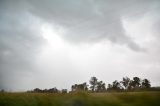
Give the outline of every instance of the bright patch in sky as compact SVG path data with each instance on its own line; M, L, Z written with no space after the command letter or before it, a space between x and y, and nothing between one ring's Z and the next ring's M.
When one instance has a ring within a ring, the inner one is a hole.
M63 43L62 39L60 37L61 34L63 34L63 31L59 28L54 28L52 25L48 24L43 24L41 27L42 35L48 42L48 43L54 47L54 48L58 48L62 47Z

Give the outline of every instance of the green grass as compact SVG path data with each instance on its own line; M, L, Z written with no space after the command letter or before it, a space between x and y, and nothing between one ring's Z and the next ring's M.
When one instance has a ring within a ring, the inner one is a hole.
M160 92L134 92L108 93L84 93L81 92L77 93L62 94L36 93L0 93L0 106L160 106Z

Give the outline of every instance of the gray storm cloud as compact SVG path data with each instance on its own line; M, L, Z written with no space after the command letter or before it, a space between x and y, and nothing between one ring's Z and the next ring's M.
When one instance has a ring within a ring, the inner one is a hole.
M17 4L18 0L17 2L12 1L1 1L0 6L0 68L0 88L7 88L7 90L10 86L14 87L12 88L17 87L17 83L13 83L16 81L18 82L24 79L24 75L26 75L26 76L33 71L34 71L32 64L35 57L35 54L38 53L39 49L43 42L43 38L39 36L39 34L37 28L32 27L33 23L33 22L28 19L33 19L27 12L23 7L22 4ZM16 79L15 81L13 80Z
M34 14L39 16L44 19L48 20L54 23L62 26L66 28L67 29L67 33L62 36L65 39L74 42L95 42L106 39L112 42L120 44L126 44L132 49L139 50L140 48L133 40L126 35L122 25L121 18L124 14L128 14L125 12L123 13L124 8L123 4L118 5L118 7L116 7L114 2L102 2L90 1L90 0L85 2L83 1L76 1L72 0L69 2L65 2L57 0L58 1L52 1L39 3L39 1L35 1L30 3L33 7L30 11ZM128 9L129 6L125 7ZM141 4L140 6L137 8L140 8ZM129 4L130 5L133 3Z
M42 0L43 1L35 1L37 0L29 2L32 6L30 10L30 12L44 19L64 27L67 29L67 33L61 37L65 39L74 42L95 42L103 40L108 40L114 43L127 45L130 48L137 51L138 51L144 48L142 48L137 44L127 35L126 34L122 24L122 18L125 17L139 18L143 17L143 15L157 7L155 5L160 2L154 1L140 1L136 0L130 1L113 1L115 0L103 1L105 0L99 1L94 0L80 1L72 0L68 2L64 2L63 0L55 0L46 2Z
M33 73L36 77L37 71L34 65L37 54L41 51L42 46L47 42L42 35L40 29L41 23L49 23L54 26L58 26L60 28L65 29L65 33L58 36L62 39L72 45L85 44L95 44L101 42L110 42L111 44L124 46L135 52L144 51L144 50L149 51L150 54L155 56L148 58L158 63L159 65L160 61L158 54L160 51L160 43L157 41L160 39L159 35L160 21L160 16L159 12L160 8L160 1L156 0L105 0L67 0L69 1L61 0L13 0L15 1L7 0L1 0L0 3L0 89L3 88L9 89L10 88L21 88L16 86L20 86L25 80L23 87L24 88L30 84L34 78ZM155 17L152 23L151 28L153 35L156 39L156 42L146 47L139 45L126 31L123 24L124 19L136 20L141 19L148 15L152 17L153 13Z

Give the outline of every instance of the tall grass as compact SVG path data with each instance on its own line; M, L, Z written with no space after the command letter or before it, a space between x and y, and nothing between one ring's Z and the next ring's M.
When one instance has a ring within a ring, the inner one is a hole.
M160 92L134 92L116 93L92 93L76 92L78 93L61 94L43 93L1 93L0 96L0 106L160 106Z

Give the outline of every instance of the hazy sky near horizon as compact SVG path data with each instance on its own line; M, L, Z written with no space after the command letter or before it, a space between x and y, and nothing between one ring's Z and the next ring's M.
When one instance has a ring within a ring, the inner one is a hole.
M115 80L120 80L124 77L127 76L131 78L135 76L142 78L148 78L153 86L160 86L160 0L0 0L0 89L5 89L15 91L32 89L36 87L42 88L49 88L56 87L59 89L66 88L70 88L72 84L79 83L88 82L91 76L96 76L99 80L103 80L106 84L111 83Z

